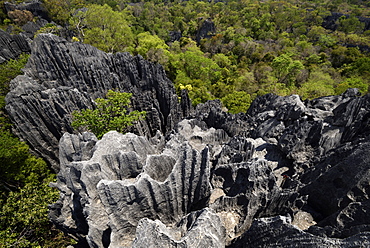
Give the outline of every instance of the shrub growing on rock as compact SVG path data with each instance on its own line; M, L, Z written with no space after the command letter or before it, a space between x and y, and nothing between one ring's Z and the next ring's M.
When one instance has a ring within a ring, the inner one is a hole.
M145 117L146 111L137 111L137 110L129 112L131 93L120 92L116 92L110 89L106 95L106 99L102 98L98 98L95 100L96 104L96 109L88 109L72 112L73 118L72 127L76 129L86 129L92 132L100 139L107 131L115 130L122 133L126 132L128 127L132 126L135 122L140 120Z

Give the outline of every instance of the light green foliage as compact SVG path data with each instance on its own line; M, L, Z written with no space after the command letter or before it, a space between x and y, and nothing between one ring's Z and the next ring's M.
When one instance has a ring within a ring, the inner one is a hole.
M295 79L298 74L304 67L301 61L293 59L291 54L282 54L274 59L272 63L272 66L279 83L285 83L288 87L293 85Z
M5 96L9 89L9 84L10 80L11 80L21 73L21 69L23 68L27 61L30 55L26 54L22 54L18 59L14 60L10 60L2 64L0 64L0 95Z
M313 99L322 96L334 95L334 90L332 86L328 85L324 82L322 81L318 81L320 82L310 82L304 83L300 89L299 89L298 93L302 98L303 99Z
M206 57L204 53L198 48L192 40L184 39L182 42L182 47L175 48L177 52L174 52L170 58L170 66L171 74L177 75L174 80L176 88L179 89L180 85L190 85L193 90L189 90L189 95L194 105L223 95L223 92L220 92L218 87L214 87L222 82L224 77L228 72L228 68L221 68L215 61L210 58ZM215 57L217 62L226 66L229 62L227 58L219 55Z
M192 100L192 104L195 106L200 103L203 103L209 100L211 100L215 99L205 86L202 86L198 87L192 87L192 90L189 91L189 96Z
M337 43L337 39L335 37L328 34L324 34L319 37L319 41L318 42L321 46L326 47L332 47Z
M152 35L148 32L144 32L137 35L137 43L136 52L141 55L145 58L151 61L156 62L163 64L164 64L168 61L170 54L169 50L169 46L161 39L156 35Z
M148 60L162 64L179 93L180 85L190 85L189 95L194 104L215 98L222 98L234 92L243 91L250 95L271 92L284 95L301 91L310 96L329 93L337 86L330 81L343 82L349 77L358 76L360 68L353 63L362 57L368 57L364 53L341 45L347 43L364 46L370 46L368 35L360 30L363 26L354 15L359 14L364 16L370 12L340 0L335 3L312 1L283 0L279 1L268 0L264 1L253 0L220 2L190 1L174 2L151 0L129 4L124 1L116 1L118 8L111 3L105 6L106 0L91 0L87 12L78 12L69 22L77 32L77 40L91 44L105 51L111 52L126 51L141 55ZM349 18L341 18L338 22L340 29L334 32L322 27L322 21L335 9L351 14ZM215 23L216 32L211 38L201 40L199 45L195 42L198 29L208 17ZM329 82L326 86L311 79L318 67L327 69ZM170 42L169 31L179 31L182 35L180 41ZM310 82L321 85L323 88L315 93L309 86ZM370 75L364 71L365 76L360 75L364 82L369 82ZM359 69L350 70L355 67Z
M346 91L349 88L358 88L361 93L363 94L367 93L369 86L368 84L364 83L362 78L356 77L351 77L353 78L348 78L339 84L337 86L335 89L335 94L339 95Z
M115 130L122 133L126 132L128 127L133 125L135 122L144 118L146 113L145 111L137 111L137 110L129 112L131 93L117 92L111 90L110 89L106 95L106 99L102 98L98 98L95 100L96 104L96 109L88 109L72 112L73 118L72 127L76 129L83 128L92 132L100 139L107 131Z
M203 52L196 48L192 48L181 54L180 55L179 59L183 64L183 68L186 73L190 78L202 80L205 84L210 83L214 83L220 80L221 75L221 71L219 66L211 59L206 57Z
M44 33L48 33L55 34L57 35L61 28L61 27L54 24L49 23L47 24L43 27L38 30L35 34L35 38L38 34Z
M74 10L82 7L85 1L81 0L44 0L42 1L49 14L52 18L52 19L60 24L66 24L71 15L74 11Z
M99 5L92 4L87 6L87 12L80 11L70 19L70 24L77 30L79 40L96 47L107 52L113 52L129 50L131 49L129 47L133 45L134 37L128 21L129 18L127 13L122 11L122 12L115 11L108 5L99 6Z
M301 87L298 89L298 93L302 98L303 99L311 99L316 98L322 96L333 95L335 94L334 87L335 83L334 81L329 74L318 69L314 71L312 71L310 76L307 82L303 83Z
M251 95L243 91L238 91L227 95L221 99L223 104L227 108L229 112L235 114L241 112L246 112L248 109L252 101L252 99Z

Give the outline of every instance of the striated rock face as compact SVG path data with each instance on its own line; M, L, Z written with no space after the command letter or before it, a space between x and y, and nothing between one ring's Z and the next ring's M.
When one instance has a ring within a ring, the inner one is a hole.
M159 134L154 138L149 140L143 137L130 133L124 135L112 131L105 135L100 141L96 142L96 138L86 133L78 137L67 133L63 137L60 144L61 161L64 161L59 172L57 186L63 193L59 201L52 208L51 216L54 222L60 227L78 237L86 236L87 242L93 247L103 247L102 238L106 232L110 233L109 239L111 247L129 246L134 238L136 227L142 218L159 219L163 224L172 225L180 221L184 216L192 211L204 208L211 192L210 177L210 152L208 146L196 151L188 142L178 142L184 138L180 135L175 136L165 146L163 142L164 138ZM76 152L75 148L79 144L84 144ZM91 150L85 148L95 144ZM76 216L71 219L66 216Z
M343 239L327 238L328 237L315 236L307 232L303 231L291 224L291 219L283 216L276 216L278 217L265 218L261 218L254 221L250 229L232 245L230 247L285 247L305 247L312 248L323 247L327 248L346 247L368 247L370 244L369 233L362 233L350 238Z
M141 56L134 57L127 53L107 54L91 46L79 43L70 43L59 37L48 34L41 34L32 43L32 54L24 70L25 74L14 79L11 83L11 90L6 99L7 103L6 109L15 125L15 133L30 144L31 149L50 163L57 172L59 168L58 153L58 142L64 132L72 132L70 125L72 111L87 108L95 106L93 100L98 97L104 97L107 91L111 89L133 93L132 108L147 112L146 120L137 124L131 131L149 137L155 135L157 130L165 133L172 129L188 110L192 104L179 102L172 84L166 76L162 67L144 60Z
M0 64L5 62L11 59L15 59L22 53L28 53L30 52L30 48L29 44L27 40L24 36L20 35L11 35L1 29L0 30Z
M152 248L161 247L212 247L219 248L224 247L225 230L219 217L210 208L205 208L203 209L189 214L183 218L175 228L169 229L158 220L154 221L145 218L139 221L136 231L136 237L133 243L132 247L139 248L154 247Z
M48 160L59 173L54 185L60 192L60 199L50 207L50 218L53 223L76 239L81 247L289 247L368 247L370 238L370 152L370 95L359 96L357 89L349 89L344 94L303 101L296 95L282 97L270 94L256 98L247 113L233 115L223 112L220 101L210 101L193 109L186 92L182 92L180 103L171 82L167 79L162 67L125 53L107 54L87 45L69 42L53 35L40 35L33 43L31 57L25 69L25 74L12 81L6 108L14 123L15 132L30 144L33 150ZM133 109L148 111L146 120L137 124L126 135L111 131L98 140L92 133L73 134L70 125L70 113L74 110L94 107L94 99L103 96L109 88L133 93Z
M52 206L51 219L63 229L94 247L184 247L299 247L355 247L359 245L368 245L370 241L370 221L366 214L370 208L369 194L370 190L369 141L369 96L357 97L357 90L348 90L345 94L302 102L298 96L281 97L269 95L258 98L253 104L247 115L230 115L221 111L221 103L214 101L199 105L191 117L178 123L166 138L159 134L151 139L131 134L122 135L114 132L108 133L90 150L94 153L84 155L83 150L96 140L87 142L84 136L65 134L60 143L62 166L55 186L63 193L59 201ZM72 139L83 145L76 152L69 148Z

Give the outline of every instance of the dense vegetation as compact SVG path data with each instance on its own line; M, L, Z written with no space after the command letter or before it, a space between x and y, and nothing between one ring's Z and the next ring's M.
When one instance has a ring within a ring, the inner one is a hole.
M194 105L210 99L219 98L231 113L246 111L250 103L256 96L270 92L282 95L299 94L303 99L342 93L347 87L358 87L363 94L368 91L370 61L368 55L370 43L370 31L364 29L365 25L356 16L368 17L370 4L352 1L352 5L344 1L279 1L265 1L247 0L243 1L206 2L200 1L168 2L154 1L132 3L100 1L101 6L94 3L87 6L87 10L76 12L71 4L72 13L61 22L68 23L70 29L75 31L77 40L93 45L107 52L127 51L163 65L178 90L187 89ZM338 18L336 31L325 29L322 25L325 18L331 15L329 11L339 11L350 15ZM209 30L209 38L201 39L198 33L203 24L211 20L217 28ZM181 39L172 40L169 31L180 33Z
M260 1L254 0L197 1L123 0L42 0L51 17L59 25L49 24L37 32L56 32L63 27L74 33L71 41L88 43L107 52L127 52L138 54L151 61L162 64L178 91L186 88L194 104L218 97L231 113L246 111L256 96L270 92L282 95L299 94L303 99L342 93L349 87L358 87L362 93L367 93L370 82L370 32L361 18L370 18L370 2L358 0L287 0L283 1L271 0ZM19 59L0 65L0 103L1 107L0 134L0 245L19 247L59 247L65 244L65 237L52 228L47 219L47 205L57 199L57 192L47 186L54 176L43 161L29 154L27 145L11 135L9 122L4 111L4 99L10 79L16 76L27 60L27 55ZM7 14L0 9L0 25L4 30L8 28L14 33L22 31L22 26L25 22L38 20L28 11L16 11ZM332 12L347 14L334 21L335 28L328 28L325 22ZM203 33L199 31L208 24ZM1 6L6 1L0 0Z

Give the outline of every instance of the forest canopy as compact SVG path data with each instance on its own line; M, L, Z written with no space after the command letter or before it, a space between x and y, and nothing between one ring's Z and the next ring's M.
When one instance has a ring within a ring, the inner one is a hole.
M273 0L261 1L254 0L234 1L162 1L154 0L140 1L110 0L79 0L67 1L43 0L51 18L74 34L70 39L74 41L87 43L107 52L128 52L140 55L149 60L163 65L169 78L173 81L177 90L187 89L194 105L211 99L220 98L225 107L237 104L235 98L225 97L231 94L242 95L252 100L259 95L272 92L280 95L299 94L303 98L313 98L328 94L341 94L348 87L359 87L362 93L367 93L369 84L368 55L370 48L370 18L370 4L365 1L299 1L293 0L277 1ZM18 25L14 19L2 17L4 23ZM244 101L240 101L239 111L244 111L248 108Z
M93 45L107 52L128 52L140 55L149 60L163 65L169 77L174 83L177 90L187 89L194 105L212 99L219 98L225 107L233 105L231 112L246 111L249 105L245 103L251 101L257 96L270 92L281 95L298 94L304 99L330 94L341 94L349 87L358 87L362 93L367 93L369 84L368 55L370 48L370 31L365 28L370 19L369 4L362 1L258 1L254 0L236 1L133 1L75 1L68 2L70 14L61 21L58 15L51 16L62 23L69 23L68 28L75 33L75 40ZM49 0L45 0L45 4L52 14L57 6ZM333 19L333 13L341 13L339 18Z

